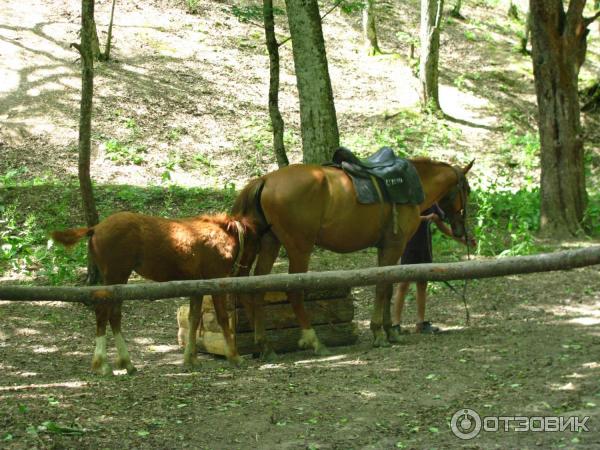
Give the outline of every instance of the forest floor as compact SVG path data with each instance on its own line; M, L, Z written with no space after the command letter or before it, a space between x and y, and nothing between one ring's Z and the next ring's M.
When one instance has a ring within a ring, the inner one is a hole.
M317 358L309 352L288 353L269 364L247 357L243 368L231 368L224 360L203 355L199 372L184 371L174 312L184 299L124 304L124 329L138 374L100 378L89 373L93 347L93 314L84 307L57 302L28 303L0 301L0 448L200 448L204 449L497 448L600 448L600 271L595 268L469 282L468 297L472 323L466 324L462 301L443 285L432 284L427 316L445 332L433 336L413 333L414 301L408 299L403 343L374 350L368 322L374 294L372 288L353 289L359 340L353 346L332 348L332 356ZM170 215L223 209L233 191L250 178L275 169L266 106L268 63L260 26L238 20L232 7L251 3L199 0L196 14L188 14L184 0L144 0L117 4L112 62L97 64L92 171L99 193L102 216L123 208ZM516 51L522 23L506 18L507 1L463 1L465 20L448 19L443 29L441 63L441 102L447 118L420 114L410 46L418 34L419 5L417 0L383 3L379 32L384 55L365 57L360 41L360 13L333 12L323 21L342 143L364 155L388 144L408 155L424 155L460 163L477 158L469 182L478 189L536 185L539 174L535 140L535 99L530 59ZM4 214L17 217L14 229L31 227L33 214L40 229L84 223L76 196L79 60L69 43L78 41L80 2L73 0L5 0L0 13L0 236L4 237ZM513 431L482 432L472 440L459 440L450 429L451 416L467 408L482 416L587 417L588 432L519 432ZM300 162L299 120L290 43L282 47L282 110L287 127L286 144L291 161ZM375 252L367 250L343 256L317 250L310 270L369 267L375 263ZM582 118L591 167L590 186L595 188L600 157L599 117L585 114ZM49 280L35 269L0 261L0 283L44 283ZM582 82L594 79L600 69L598 30L593 28ZM105 39L110 1L96 1L101 43ZM176 187L207 189L182 202ZM462 260L462 249L452 247L437 260ZM285 259L276 270L286 270Z

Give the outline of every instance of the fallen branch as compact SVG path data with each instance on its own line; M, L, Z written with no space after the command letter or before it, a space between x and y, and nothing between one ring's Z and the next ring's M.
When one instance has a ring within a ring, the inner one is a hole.
M304 273L300 274L276 274L260 276L203 280L174 281L159 283L146 283L123 285L74 287L20 286L0 285L0 299L18 301L58 301L92 303L110 299L135 300L152 300L175 297L228 292L245 293L270 291L315 290L342 287L365 286L383 282L392 283L403 281L442 281L487 278L518 274L564 270L593 265L600 264L600 245L582 249L565 251L528 256L504 258L492 260L395 266L391 266L352 270Z

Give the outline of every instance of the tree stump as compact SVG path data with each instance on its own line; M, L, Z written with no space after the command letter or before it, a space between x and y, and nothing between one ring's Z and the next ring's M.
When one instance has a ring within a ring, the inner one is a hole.
M331 347L354 344L358 338L356 326L354 322L354 304L349 289L340 289L309 292L305 294L305 308L318 335L324 344ZM264 304L265 324L267 335L275 351L281 353L299 350L298 343L300 331L297 321L285 292L268 292L265 296ZM216 319L211 295L206 295L203 300L202 317L198 333L198 344L200 351L218 355L225 355L225 343L221 329ZM231 295L227 303L230 324L236 335L236 344L240 354L252 354L260 351L254 342L254 330L241 304L235 305ZM179 346L184 346L188 335L188 325L189 305L182 305L177 312Z

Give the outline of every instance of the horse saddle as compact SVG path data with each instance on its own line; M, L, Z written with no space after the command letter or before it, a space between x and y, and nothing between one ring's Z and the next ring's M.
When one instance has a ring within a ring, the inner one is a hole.
M358 202L364 204L379 203L383 201L401 204L421 204L424 199L424 194L420 179L416 170L411 162L406 159L397 157L391 147L383 147L375 153L365 159L360 159L349 150L340 146L333 155L333 161L329 165L343 169L351 178L356 191Z

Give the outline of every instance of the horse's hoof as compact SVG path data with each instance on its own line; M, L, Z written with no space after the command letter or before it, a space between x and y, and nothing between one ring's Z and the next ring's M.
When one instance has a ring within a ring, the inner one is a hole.
M379 332L374 333L374 339L373 346L376 347L389 347L392 345L388 342L386 334L381 330L377 331Z
M269 348L267 348L260 353L260 360L264 362L273 362L277 360L277 354L273 349Z
M183 365L186 370L193 372L193 371L197 371L200 367L200 365L197 359L198 358L186 358L184 359L184 363Z
M388 342L393 344L397 344L402 342L402 338L401 335L398 330L394 328L390 328L387 333L387 338Z
M320 356L327 356L331 355L331 351L324 345L320 344L315 350L315 355Z
M130 375L134 374L138 370L133 365L130 360L117 359L115 362L115 367L119 369L126 369L127 373Z
M235 355L237 356L227 358L229 363L230 363L230 365L236 368L242 368L244 365L244 361L239 355Z
M113 375L113 371L111 367L108 363L105 363L101 365L93 368L94 373L100 376L111 376Z

